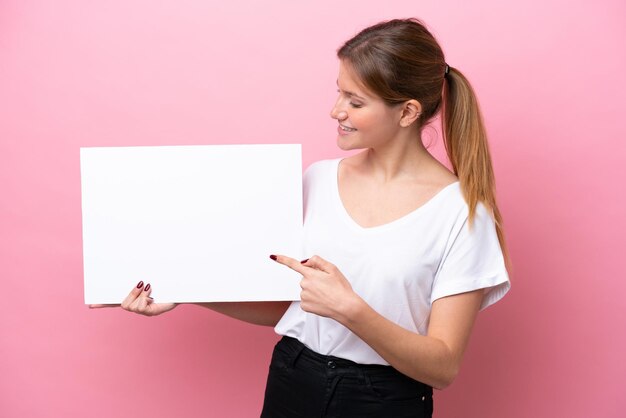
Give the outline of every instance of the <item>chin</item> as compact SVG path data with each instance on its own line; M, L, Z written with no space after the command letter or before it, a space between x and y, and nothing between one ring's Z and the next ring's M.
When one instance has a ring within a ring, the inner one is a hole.
M346 140L342 137L338 137L336 142L338 147L339 148L344 151L348 151L352 150L363 149L367 147L361 144L351 142Z

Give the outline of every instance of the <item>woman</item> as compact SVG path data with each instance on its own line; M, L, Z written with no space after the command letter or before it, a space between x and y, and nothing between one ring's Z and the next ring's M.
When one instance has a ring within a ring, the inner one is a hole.
M304 175L305 220L305 251L311 258L300 261L281 255L269 257L302 274L301 302L231 303L209 303L201 305L251 323L275 326L276 332L284 336L274 349L261 417L432 417L432 388L445 388L455 379L478 311L499 300L510 289L501 219L495 200L494 179L484 128L476 99L467 79L456 69L448 66L438 42L418 20L409 19L384 22L363 30L339 49L338 97L330 116L338 121L338 145L342 150L365 149L349 158L314 163ZM421 129L441 111L446 148L454 173L431 156L421 142ZM150 285L139 284L124 301L122 308L142 314L155 315L171 310L176 304L157 304L150 297Z

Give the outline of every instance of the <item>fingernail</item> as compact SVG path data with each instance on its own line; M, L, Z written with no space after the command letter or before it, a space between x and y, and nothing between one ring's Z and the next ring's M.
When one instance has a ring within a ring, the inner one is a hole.
M147 284L144 290L144 291L148 291L149 290L151 285L149 284Z
M270 258L271 259L275 261L277 260L277 256L275 255L271 255L269 256Z
M143 285L144 284L143 281L140 281L137 286L137 288L141 288Z
M309 259L308 258L306 259L301 261L301 264L305 264Z

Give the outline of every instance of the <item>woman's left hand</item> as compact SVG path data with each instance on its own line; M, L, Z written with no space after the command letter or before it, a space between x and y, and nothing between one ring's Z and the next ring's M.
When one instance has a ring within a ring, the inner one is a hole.
M347 317L360 298L353 290L347 279L335 265L318 256L314 256L302 262L286 256L279 255L270 257L277 262L284 265L301 274L303 277L300 283L301 289L301 307L304 311L331 318L343 322Z

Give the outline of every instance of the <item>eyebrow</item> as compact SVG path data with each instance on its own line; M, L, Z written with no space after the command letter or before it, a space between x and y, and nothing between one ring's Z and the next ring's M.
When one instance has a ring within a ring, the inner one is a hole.
M343 90L344 93L350 96L352 96L362 100L366 100L366 98L360 96L354 93L349 91ZM338 87L338 80L336 80L336 83Z

